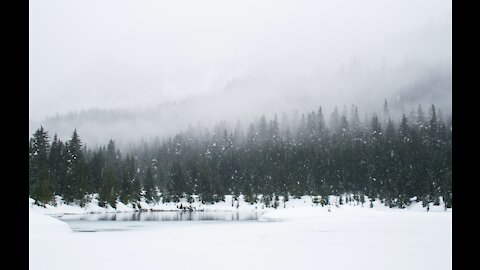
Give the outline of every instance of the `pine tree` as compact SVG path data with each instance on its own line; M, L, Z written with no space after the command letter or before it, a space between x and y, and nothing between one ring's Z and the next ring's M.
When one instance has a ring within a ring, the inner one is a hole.
M103 186L104 176L106 166L105 149L104 147L100 147L97 151L94 152L92 158L88 161L89 181L89 185L92 193L98 193L102 186Z
M87 168L86 163L84 159L82 147L82 143L78 135L76 130L74 130L71 140L66 145L66 155L65 155L67 166L67 170L65 180L64 195L64 199L68 202L78 201L83 205L85 202L84 197L87 193Z
M54 187L55 194L62 195L63 193L64 182L66 174L66 170L65 161L62 154L64 150L64 146L63 142L58 139L57 134L55 134L51 145L49 157L49 167L51 171L51 174Z
M121 167L121 156L119 152L116 148L115 141L111 140L109 140L106 151L106 161L105 159L106 166L111 166L114 172L114 176L115 180L114 183L116 191L121 189L122 170Z
M154 176L152 170L153 169L149 166L147 169L145 176L144 183L145 198L148 204L149 203L153 203L157 202L158 198L154 181Z
M387 125L388 121L391 117L390 116L390 111L388 105L388 103L386 97L384 101L383 112L383 117L384 125Z
M388 205L392 207L394 202L397 198L393 195L397 193L394 189L396 188L395 182L397 181L398 169L399 162L398 161L398 157L397 140L395 127L393 121L390 119L388 119L387 124L385 131L384 142L383 163L384 167L383 175L385 176L384 180L384 184L382 188L382 197L386 199Z
M227 193L236 196L243 194L248 202L254 203L257 197L267 204L272 197L274 207L277 202L277 194L299 197L303 195L319 196L327 199L328 195L354 194L354 199L347 195L347 202L365 200L363 196L380 199L385 205L404 207L410 203L409 199L415 196L427 206L431 202L438 204L441 195L447 208L452 206L451 127L451 116L447 116L446 122L438 115L436 106L430 106L428 121L424 116L420 105L411 125L404 114L398 123L389 118L382 129L382 125L375 113L371 119L360 122L357 107L353 104L347 120L345 106L341 116L335 108L331 118L331 128L326 127L321 109L299 116L297 111L291 121L285 116L280 124L275 116L270 121L264 116L250 124L245 138L239 120L232 134L224 121L216 125L213 134L207 129L200 131L192 128L162 142L158 141L153 144L144 143L133 148L124 159L112 139L106 145L93 150L82 144L75 130L71 139L64 143L55 136L50 147L47 133L41 127L29 141L29 179L30 195L42 204L53 200L53 194L62 195L67 202L77 201L84 203L85 195L98 192L100 203L114 206L118 197L123 203L138 202L143 188L148 202L156 200L157 191L161 191L164 201L172 200L177 201L182 197L198 194L203 202L207 203L222 200ZM384 117L389 115L384 105Z
M32 187L31 196L35 199L37 203L41 205L52 202L54 198L53 180L47 168L43 168L39 171L38 175L38 179Z
M139 202L141 198L142 190L142 188L139 174L138 173L139 169L138 168L135 164L135 159L137 159L133 157L130 161L130 165L127 165L127 171L133 167L133 179L131 179L131 190L130 197L132 198L129 200L135 204ZM127 175L131 175L128 172ZM130 173L132 173L131 170Z
M377 198L381 194L380 189L381 184L384 179L384 175L383 172L385 171L383 167L383 147L382 143L383 135L381 125L379 121L377 116L374 114L371 121L371 124L369 140L370 147L369 152L369 166L368 170L369 182L369 192L368 196L372 198Z
M40 177L40 172L43 170L48 170L48 157L50 148L49 141L48 133L41 127L33 134L33 138L30 140L29 147L29 163L30 167L29 174L29 180L30 194L31 192L31 188L39 181Z
M340 126L340 117L337 106L335 106L334 110L331 115L330 118L330 128L333 130L331 131L337 132Z
M33 135L29 145L29 192L33 199L35 199L38 203L43 204L53 201L54 191L54 185L50 170L48 157L50 149L49 139L47 131L46 132L41 126Z
M126 204L133 201L135 196L136 191L134 189L134 183L136 175L135 168L134 159L127 155L123 165L123 169L124 171L122 175L122 179L120 193L120 201L125 204Z
M99 205L103 207L107 205L108 204L113 207L115 208L116 206L117 195L117 191L115 187L115 174L114 169L111 165L107 165L105 172L103 184L100 191L99 196Z

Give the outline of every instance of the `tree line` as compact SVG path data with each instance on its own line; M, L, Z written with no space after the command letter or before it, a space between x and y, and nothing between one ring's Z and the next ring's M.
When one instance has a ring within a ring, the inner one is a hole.
M182 197L192 201L192 195L197 195L205 203L219 202L229 193L236 198L242 193L250 204L256 202L260 194L263 202L268 205L280 197L311 195L326 198L330 195L355 194L356 199L363 202L365 196L379 199L388 206L404 208L415 198L426 206L430 203L439 204L442 197L446 207L452 207L452 128L451 117L443 118L433 104L426 114L420 106L408 116L404 115L399 119L390 119L386 100L381 116L374 114L360 122L357 106L352 105L349 114L345 107L341 113L336 106L326 123L321 107L316 111L301 115L297 112L291 116L284 115L280 122L275 115L270 121L263 116L249 124L246 131L239 121L232 130L223 122L216 125L212 130L191 128L161 142L139 145L124 154L115 146L114 140L110 140L107 145L92 149L85 146L75 129L70 140L62 141L55 135L52 140L42 126L29 139L29 195L41 204L53 202L55 195L60 195L65 201L85 204L89 199L89 194L97 194L101 206L109 204L115 208L116 200L136 205L143 197L148 202L178 202Z

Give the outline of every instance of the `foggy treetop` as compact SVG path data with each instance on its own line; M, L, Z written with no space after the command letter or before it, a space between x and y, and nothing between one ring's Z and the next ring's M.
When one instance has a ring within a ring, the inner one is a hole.
M41 202L50 202L55 194L60 195L68 201L80 201L84 203L88 194L99 193L101 203L114 206L118 197L123 203L136 202L143 196L148 201L173 201L196 194L205 202L219 201L225 194L246 195L249 202L255 202L257 195L264 195L263 200L281 195L336 195L344 193L354 193L361 197L380 198L386 205L403 207L409 204L413 196L425 203L432 202L439 204L439 197L443 197L447 207L451 207L452 167L451 158L452 126L451 117L446 117L432 104L426 111L420 106L409 116L404 115L399 119L390 119L388 103L384 102L384 111L362 120L357 107L335 109L327 119L321 108L310 113L283 117L284 126L280 125L277 117L268 120L263 116L244 127L239 121L232 130L223 124L218 124L213 131L192 128L167 140L134 146L127 152L121 152L111 139L107 146L89 148L83 144L76 130L70 140L63 142L55 135L50 145L50 136L42 127L35 132L29 143L30 171L30 195Z

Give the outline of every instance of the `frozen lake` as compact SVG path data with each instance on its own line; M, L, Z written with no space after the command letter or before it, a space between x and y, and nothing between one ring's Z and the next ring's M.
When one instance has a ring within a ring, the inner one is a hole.
M30 215L29 260L30 269L47 270L79 269L99 270L106 269L223 269L239 270L244 268L281 270L294 269L315 270L319 269L420 270L427 269L452 270L452 212L422 210L421 205L402 210L384 208L379 205L374 208L345 205L339 208L315 207L299 207L275 210L271 209L260 216L258 212L252 211L238 212L168 212L78 215L65 215L61 217L74 232L69 231L67 225L45 216L45 223L40 216ZM257 214L257 219L247 213Z

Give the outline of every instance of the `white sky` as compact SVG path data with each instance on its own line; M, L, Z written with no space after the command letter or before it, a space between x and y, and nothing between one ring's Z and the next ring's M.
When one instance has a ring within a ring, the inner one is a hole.
M360 59L363 65L369 67L379 66L386 61L392 65L411 58L430 64L451 65L451 1L436 0L420 1L367 0L363 1L288 1L274 0L208 1L178 0L174 1L78 0L30 0L29 63L29 115L31 119L39 120L49 115L90 108L143 108L186 97L211 95L225 90L232 82L244 80L268 81L264 88L275 93L275 85L294 84L298 79L311 76L328 78L339 70L352 64L352 59Z

